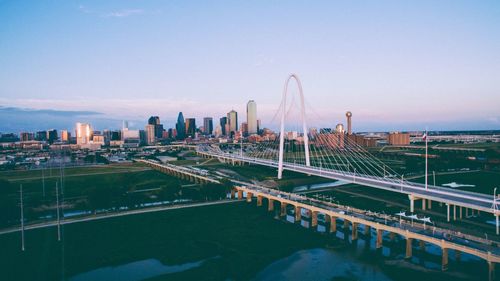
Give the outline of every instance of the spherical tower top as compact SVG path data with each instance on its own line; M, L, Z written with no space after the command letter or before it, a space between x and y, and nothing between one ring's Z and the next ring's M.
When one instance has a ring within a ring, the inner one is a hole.
M349 111L346 112L346 117L351 117L352 115L353 114Z

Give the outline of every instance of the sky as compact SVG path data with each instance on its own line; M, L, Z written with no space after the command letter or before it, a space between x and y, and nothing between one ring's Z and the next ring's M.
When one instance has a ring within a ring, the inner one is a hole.
M345 111L353 111L353 127L355 131L400 130L420 130L500 129L500 1L383 1L257 1L125 1L36 1L0 0L0 119L0 131L38 128L69 127L76 121L97 122L100 127L119 127L122 119L131 120L132 125L142 129L150 115L158 115L167 127L173 126L179 111L183 111L185 117L196 117L199 126L204 116L220 118L233 108L240 113L240 121L245 118L245 105L251 99L257 101L258 115L264 126L272 119L279 107L285 80L290 73L297 73L303 86L310 126L331 127L338 123L345 123ZM16 116L24 115L23 122L17 122Z

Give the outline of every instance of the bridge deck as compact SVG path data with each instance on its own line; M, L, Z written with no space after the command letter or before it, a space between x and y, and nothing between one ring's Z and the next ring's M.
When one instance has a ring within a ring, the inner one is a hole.
M440 202L451 205L460 206L494 214L497 217L500 213L498 209L492 207L498 204L491 195L488 195L457 190L453 190L441 187L429 185L427 189L421 184L409 182L393 178L383 178L344 172L319 167L299 165L285 162L282 167L286 170L327 178L368 186L389 191L410 195L415 197ZM276 168L278 167L278 162L273 160L252 158L236 154L222 153L217 153L207 150L206 151L198 149L199 154L231 161L238 161L260 165Z

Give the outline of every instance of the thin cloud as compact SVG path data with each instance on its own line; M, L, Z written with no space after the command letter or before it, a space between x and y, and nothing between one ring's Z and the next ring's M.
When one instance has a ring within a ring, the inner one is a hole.
M140 9L125 9L123 10L115 11L105 14L101 15L104 17L116 17L121 18L130 16L135 15L140 15L145 13L144 10Z
M99 17L106 18L123 18L136 15L143 15L147 13L150 14L156 14L161 13L158 11L149 13L143 9L135 8L137 9L123 9L112 11L107 11L105 12L101 11L97 11L90 9L83 5L78 5L78 9L81 13L94 15Z

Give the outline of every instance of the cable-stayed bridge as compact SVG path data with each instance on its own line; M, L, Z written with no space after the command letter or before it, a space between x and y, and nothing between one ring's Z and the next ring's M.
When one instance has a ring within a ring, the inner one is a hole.
M411 182L405 179L386 164L372 155L357 142L355 136L346 133L342 129L331 131L308 130L306 119L305 104L300 81L296 75L291 74L286 81L282 100L278 112L281 117L279 134L252 144L218 145L214 144L197 146L196 150L199 155L217 158L223 161L235 163L248 163L276 168L278 172L278 179L282 177L283 170L287 170L361 185L408 195L410 200L410 209L413 213L415 201L421 200L423 209L432 207L432 201L446 203L448 221L452 215L456 219L458 209L461 215L463 209L491 213L496 217L497 235L499 231L499 214L497 199L492 195L482 194ZM287 108L288 85L291 80L295 80L298 86L300 102L300 131L286 131L285 127L291 108Z

